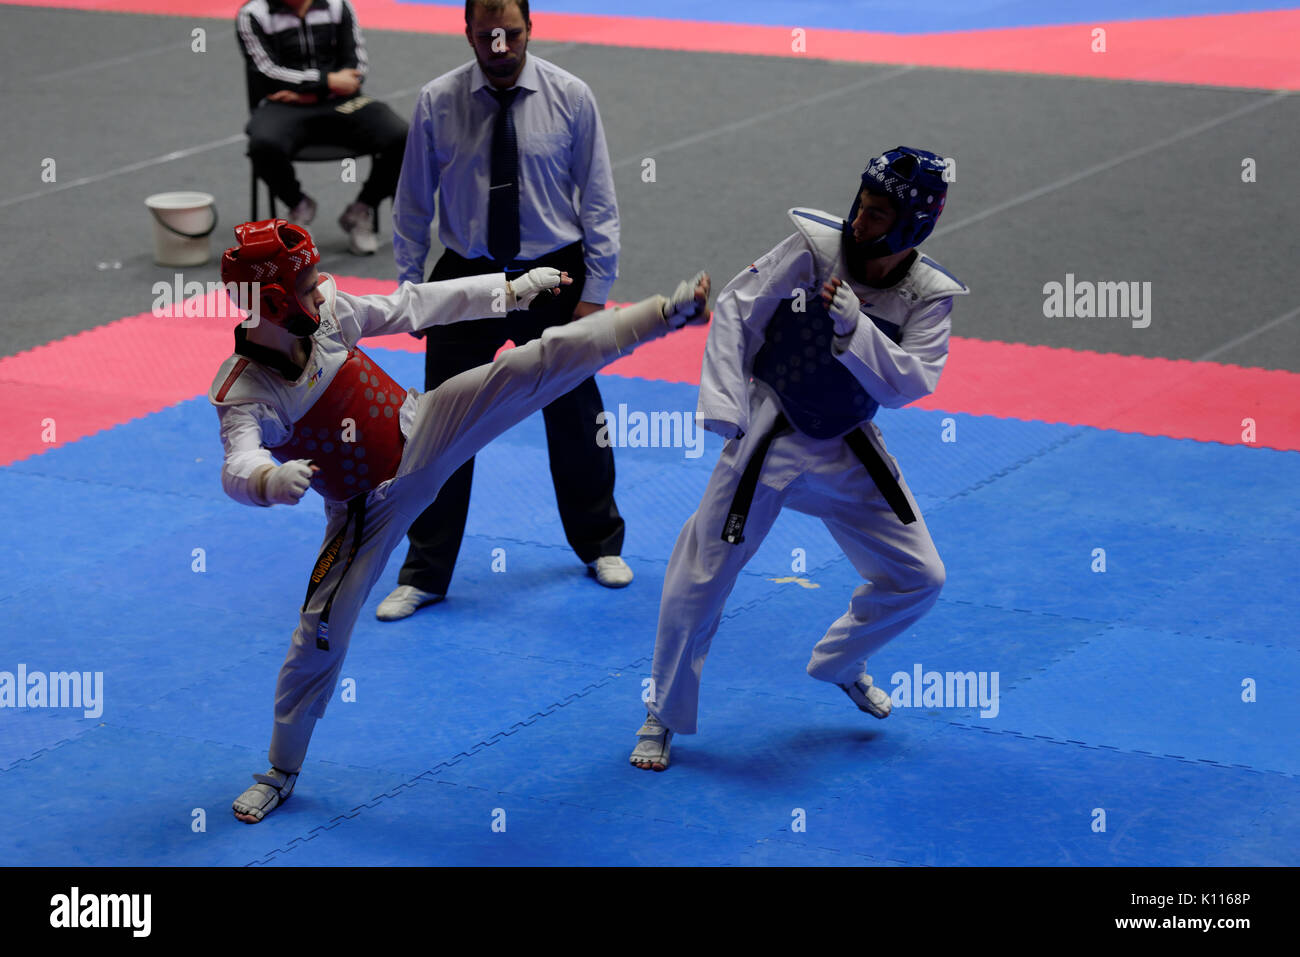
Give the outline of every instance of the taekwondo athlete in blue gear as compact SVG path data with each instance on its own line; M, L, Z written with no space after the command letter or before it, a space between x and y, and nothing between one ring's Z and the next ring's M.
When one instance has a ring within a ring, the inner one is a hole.
M862 711L887 718L893 703L865 672L867 658L923 616L936 601L946 573L913 497L872 418L879 406L898 408L933 392L947 357L952 300L969 289L916 248L932 231L946 200L945 161L929 151L900 147L872 159L862 177L847 221L822 211L797 207L789 212L797 231L733 279L718 296L703 363L698 412L704 426L728 439L697 511L685 524L674 547L662 594L647 715L629 762L642 769L665 770L673 733L696 733L701 670L734 582L785 507L821 518L864 581L812 651L808 675L838 685Z

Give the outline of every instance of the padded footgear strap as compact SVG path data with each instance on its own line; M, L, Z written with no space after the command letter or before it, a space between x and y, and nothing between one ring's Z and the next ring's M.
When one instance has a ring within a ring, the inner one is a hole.
M873 684L871 676L864 674L851 684L838 685L850 698L860 710L880 719L887 718L892 710L892 699L888 693Z
M785 415L781 412L777 417L771 429L758 442L742 475L729 510L729 514L721 534L721 539L729 544L738 545L744 541L743 531L756 489L763 464L773 439L784 432L791 430L791 426Z
M259 821L268 813L287 801L293 791L298 774L285 772L273 767L265 774L253 774L254 779L257 783L241 794L232 805L233 812L254 817Z
M629 759L630 763L641 761L661 764L666 768L668 764L673 732L666 727L654 716L648 713L645 724L637 731L638 742Z

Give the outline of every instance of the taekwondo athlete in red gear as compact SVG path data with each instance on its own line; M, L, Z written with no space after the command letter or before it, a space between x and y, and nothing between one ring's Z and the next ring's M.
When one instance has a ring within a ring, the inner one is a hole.
M363 336L403 332L526 308L538 294L568 283L568 275L544 266L508 281L504 273L401 286L392 295L353 296L338 289L332 277L316 272L319 255L307 231L281 219L235 226L238 245L226 250L222 263L223 283L259 283L259 313L235 328L235 352L221 365L208 395L217 410L225 453L221 483L230 497L250 506L295 505L311 486L325 498L326 531L323 548L308 579L297 628L277 682L268 770L232 804L237 819L256 824L292 795L313 730L334 691L360 607L410 523L431 502L448 476L486 443L639 344L691 322L708 322L708 275L679 284L671 300L659 295L547 331L542 337L422 394L401 388L357 345Z
M822 519L864 581L812 651L808 675L838 685L860 709L881 719L889 715L892 699L865 672L867 658L924 615L936 600L946 574L915 501L872 418L879 405L898 408L933 392L946 359L953 297L969 292L963 284L914 248L930 234L946 200L945 162L932 152L900 147L872 160L862 177L848 221L822 211L796 207L788 212L798 230L733 279L718 296L702 369L698 415L704 426L728 439L699 507L680 532L664 579L647 714L629 763L644 769L666 770L673 733L696 734L701 672L729 593L784 506Z

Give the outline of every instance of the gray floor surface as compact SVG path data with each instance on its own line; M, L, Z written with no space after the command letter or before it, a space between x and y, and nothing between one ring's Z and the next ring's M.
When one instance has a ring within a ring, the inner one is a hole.
M699 267L711 270L719 286L792 231L784 210L802 204L845 215L868 155L902 142L955 158L956 176L941 225L924 249L973 287L954 313L954 334L975 338L1300 371L1300 307L1295 287L1300 216L1300 101L1288 93L729 55L713 55L555 43L538 34L529 49L587 80L598 98L614 166L622 226L620 276L611 297L623 302L667 289ZM232 242L231 225L249 216L249 165L244 153L245 93L232 21L0 7L5 147L0 164L0 225L5 255L2 355L11 354L151 308L153 284L177 272L154 264L146 195L175 188L212 192L221 217L213 252ZM366 31L373 70L365 88L408 118L421 85L471 56L463 37ZM381 251L370 259L351 256L335 219L357 188L340 182L336 165L303 165L299 176L322 206L314 227L329 272L394 280L390 205L383 208ZM1151 324L1137 329L1126 319L1044 318L1044 285L1069 275L1078 280L1151 283ZM184 275L202 282L217 280L215 260ZM207 52L191 52L191 29L207 30ZM655 159L656 182L642 182L642 159ZM1257 182L1241 181L1246 157L1257 163ZM40 178L47 157L56 160L56 182Z

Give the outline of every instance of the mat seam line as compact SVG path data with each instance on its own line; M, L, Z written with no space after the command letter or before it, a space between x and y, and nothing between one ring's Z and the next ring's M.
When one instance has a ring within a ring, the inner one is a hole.
M1066 746L1080 747L1089 750L1098 750L1127 755L1140 755L1162 760L1173 760L1186 764L1197 766L1206 765L1226 770L1247 771L1251 773L1277 776L1289 780L1300 780L1300 774L1268 768L1262 768L1241 764L1228 764L1208 758L1191 758L1182 755L1164 754L1138 749L1099 744L1090 744L1070 739L1061 739L1053 736L1017 731L1010 729L998 729L965 724L949 720L948 725L966 730L978 731L987 734L1005 735L1031 742L1041 741Z

